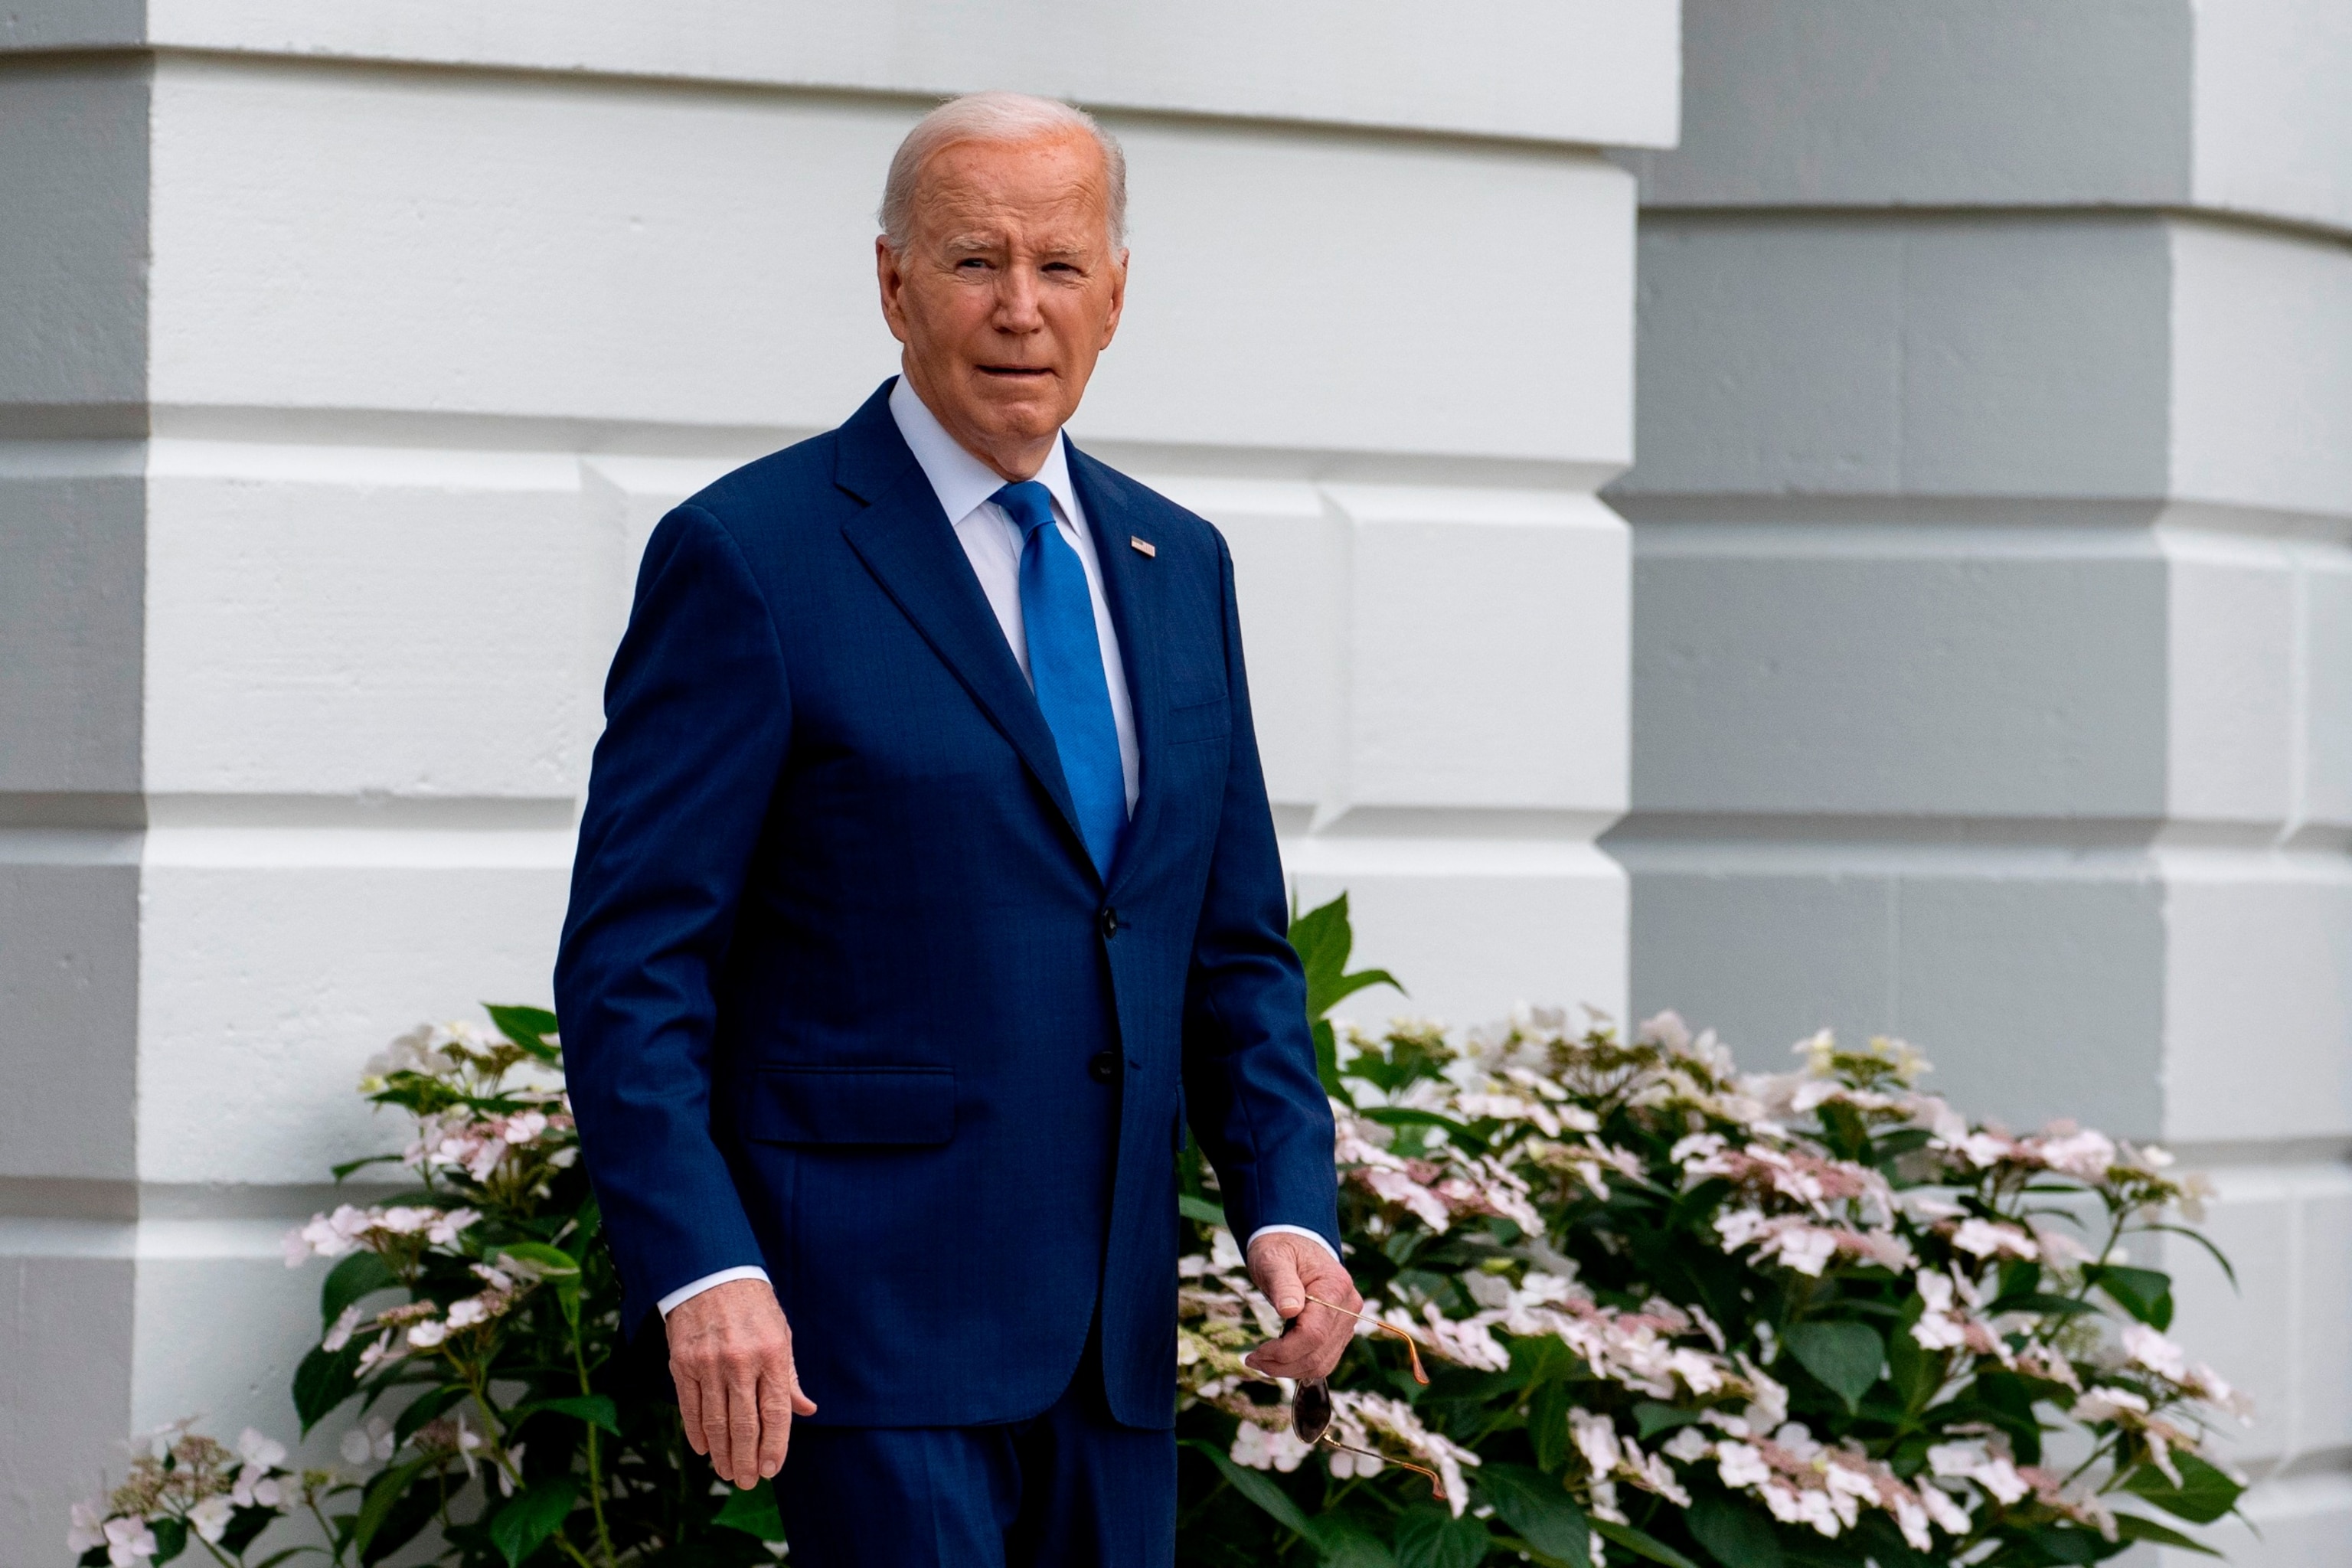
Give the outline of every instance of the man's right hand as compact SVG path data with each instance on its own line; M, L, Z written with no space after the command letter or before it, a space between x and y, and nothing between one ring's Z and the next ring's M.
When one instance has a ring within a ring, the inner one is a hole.
M678 1304L665 1319L670 1362L688 1440L697 1453L707 1455L719 1478L744 1489L777 1474L785 1459L793 1415L813 1415L817 1408L799 1389L793 1356L791 1331L769 1282L751 1278L721 1283Z

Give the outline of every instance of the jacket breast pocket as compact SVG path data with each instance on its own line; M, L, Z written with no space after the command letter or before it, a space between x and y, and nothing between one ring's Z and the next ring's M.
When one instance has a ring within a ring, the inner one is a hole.
M1173 744L1215 740L1230 734L1232 721L1229 695L1221 684L1204 684L1175 687L1165 720L1167 742Z
M904 1067L772 1068L755 1073L738 1123L744 1137L754 1142L785 1144L940 1146L953 1139L956 1120L954 1073L948 1067Z

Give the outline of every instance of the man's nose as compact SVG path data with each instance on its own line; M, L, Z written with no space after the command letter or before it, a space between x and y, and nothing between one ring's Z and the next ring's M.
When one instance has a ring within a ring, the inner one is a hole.
M1034 273L1025 268L1014 268L1006 269L999 287L995 325L1002 331L1015 332L1034 331L1043 326L1039 284Z

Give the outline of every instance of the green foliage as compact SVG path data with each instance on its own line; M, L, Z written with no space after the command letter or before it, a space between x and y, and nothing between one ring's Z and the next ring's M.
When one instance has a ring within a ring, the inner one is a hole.
M1347 1093L1339 1072L1334 1029L1327 1016L1332 1007L1360 990L1385 984L1402 992L1402 987L1383 970L1348 971L1347 965L1353 943L1346 894L1342 894L1332 901L1303 914L1294 912L1287 935L1306 974L1307 1013L1317 1055L1318 1075L1328 1094L1345 1099Z
M721 1507L711 1522L718 1527L740 1531L762 1542L782 1542L785 1537L772 1482L764 1479L750 1489L730 1489Z
M2243 1488L2216 1466L2190 1452L2171 1456L2182 1479L2178 1486L2151 1461L2136 1469L2123 1484L2132 1493L2178 1517L2198 1524L2210 1523L2231 1510Z
M1479 1468L1475 1484L1479 1497L1493 1506L1498 1518L1528 1546L1542 1555L1581 1568L1589 1568L1591 1524L1586 1515L1554 1478L1530 1467L1493 1461Z
M1771 1521L1717 1491L1702 1491L1696 1496L1686 1521L1695 1541L1726 1568L1782 1568L1783 1555Z
M1908 1086L1919 1068L1899 1047L1843 1053L1814 1042L1803 1110L1759 1104L1725 1060L1673 1025L1626 1040L1525 1016L1509 1029L1466 1039L1425 1025L1375 1034L1333 1026L1332 1005L1371 985L1396 984L1380 970L1353 971L1344 899L1294 916L1319 1068L1340 1118L1341 1231L1368 1309L1412 1327L1432 1376L1424 1387L1391 1336L1358 1337L1335 1376L1336 1436L1387 1461L1290 1451L1278 1393L1239 1358L1261 1333L1226 1247L1214 1177L1196 1147L1177 1155L1180 1212L1200 1252L1180 1300L1180 1560L1191 1568L1927 1568L1963 1556L1984 1568L2093 1563L2137 1542L2207 1550L2116 1499L2210 1523L2234 1508L2241 1487L2195 1448L2209 1376L2158 1337L2173 1317L2171 1279L2154 1268L2068 1262L2070 1254L2021 1242L2070 1207L2105 1208L2076 1258L2108 1258L2135 1230L2198 1235L2154 1217L2180 1194L2129 1147L2056 1130L2041 1143L1965 1127ZM258 1558L271 1524L292 1512L309 1515L338 1568L752 1568L783 1536L772 1488L715 1488L708 1464L689 1451L659 1370L633 1367L621 1332L619 1286L562 1096L555 1018L541 1008L488 1008L496 1031L452 1026L404 1037L363 1080L362 1093L412 1122L406 1151L352 1162L339 1175L388 1164L411 1189L321 1216L301 1234L332 1265L320 1283L321 1339L292 1382L302 1430L340 1435L359 1473L284 1470L203 1438L168 1434L105 1503L153 1531L149 1561L282 1567L291 1547ZM1769 1507L1717 1451L1737 1436L1800 1490L1842 1465L1877 1486L1959 1499L1971 1511L1930 1552L1915 1523L1867 1506L1833 1534ZM2069 1430L2079 1479L2042 1475L2045 1434ZM239 1501L222 1517L234 1476L269 1477L277 1500ZM1788 1219L1827 1233L1775 1256ZM1826 1182L1835 1194L1791 1200L1775 1183Z
M1391 1563L1402 1568L1498 1561L1608 1568L1936 1568L1962 1557L1989 1568L2100 1563L2134 1542L2190 1539L2114 1504L2132 1497L2196 1525L2229 1512L2242 1486L2191 1448L2225 1390L2157 1334L2172 1320L2168 1275L2104 1262L2184 1194L2160 1157L2061 1124L2026 1140L1970 1125L1912 1086L1926 1064L1893 1041L1850 1052L1816 1039L1798 1073L1751 1080L1669 1016L1629 1040L1536 1016L1469 1037L1412 1023L1374 1033L1331 1026L1322 1010L1385 974L1350 971L1348 910L1338 901L1293 917L1326 1080L1340 1121L1341 1236L1367 1309L1414 1330L1431 1381L1416 1384L1393 1338L1358 1336L1333 1378L1337 1439L1381 1453L1385 1467L1298 1447L1279 1403L1240 1359L1261 1334L1197 1151L1181 1163L1184 1218L1197 1228L1180 1310L1181 1560L1206 1567ZM2080 1470L2040 1470L2046 1437L2061 1431ZM1832 1469L1870 1498L1860 1505L1823 1486ZM1408 1463L1442 1471L1446 1501ZM2063 1228L2086 1214L2094 1221L2072 1247ZM2153 1461L2159 1441L2181 1484Z
M509 1568L516 1568L538 1551L562 1524L579 1494L578 1483L570 1475L544 1477L505 1503L492 1520L488 1534Z
M1858 1411L1861 1398L1878 1382L1886 1350L1878 1333L1860 1321L1808 1321L1790 1325L1781 1339L1785 1347L1813 1377L1843 1401L1849 1414Z
M460 1568L615 1568L660 1561L676 1568L750 1568L775 1562L765 1542L782 1539L771 1490L715 1497L712 1471L687 1445L656 1377L630 1363L620 1324L620 1285L589 1189L561 1079L555 1016L541 1008L489 1006L495 1032L458 1024L406 1036L370 1068L362 1093L407 1120L406 1152L350 1163L341 1173L391 1164L413 1184L365 1207L347 1205L303 1228L305 1242L335 1261L320 1283L321 1340L297 1366L292 1393L303 1432L343 1426L346 1455L366 1450L358 1472L278 1472L278 1502L236 1509L211 1553L231 1563L282 1564L294 1547L252 1561L272 1522L297 1510L311 1516L337 1568L364 1568L394 1556ZM186 1521L207 1489L225 1492L236 1460L212 1457L219 1445L190 1436L113 1496L118 1509L149 1515L159 1548L195 1552ZM188 1483L187 1462L210 1466Z

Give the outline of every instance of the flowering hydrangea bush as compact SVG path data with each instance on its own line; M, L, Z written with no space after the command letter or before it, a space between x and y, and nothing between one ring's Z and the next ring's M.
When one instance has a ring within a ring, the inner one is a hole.
M2170 1280L2124 1258L2133 1233L2165 1229L2198 1195L2163 1155L2062 1123L2024 1138L1970 1122L1917 1086L1927 1064L1892 1041L1848 1051L1820 1036L1788 1075L1742 1078L1720 1047L1664 1015L1627 1040L1538 1012L1466 1036L1412 1022L1369 1035L1322 1021L1335 1001L1386 975L1349 972L1345 899L1296 919L1321 1073L1338 1118L1342 1236L1370 1318L1333 1380L1328 1447L1295 1436L1286 1397L1240 1359L1280 1323L1251 1285L1196 1150L1180 1156L1184 1208L1198 1247L1179 1263L1180 1562L1206 1567L1470 1568L1490 1557L1580 1568L1796 1568L2090 1564L2141 1541L2197 1548L2155 1513L2204 1524L2231 1510L2242 1489L2205 1444L2242 1402L2169 1338ZM368 1066L361 1093L410 1121L403 1149L338 1168L400 1167L410 1185L317 1216L287 1237L289 1267L324 1260L320 1340L297 1369L292 1399L305 1436L332 1419L342 1467L291 1470L286 1447L252 1430L229 1447L181 1424L137 1442L125 1484L75 1510L69 1544L85 1568L148 1568L183 1556L271 1568L303 1552L357 1568L391 1557L469 1568L749 1568L785 1550L770 1489L730 1493L685 1444L661 1369L623 1347L619 1287L582 1168L549 1013L498 1006L494 1032L460 1023L415 1030ZM295 1546L265 1537L284 1520L309 1528ZM1430 1363L1431 1381L1414 1380L1401 1338Z
M234 1449L190 1430L192 1423L180 1422L131 1440L134 1457L126 1480L100 1502L75 1504L68 1544L87 1564L130 1568L178 1556L193 1541L223 1560L233 1560L283 1512L298 1507L315 1513L338 1481L331 1472L312 1469L297 1475L284 1468L288 1448L250 1427L243 1431Z
M2169 1279L2124 1260L2126 1242L2198 1198L2164 1155L2062 1122L2023 1138L1973 1123L1916 1087L1928 1064L1895 1041L1843 1050L1826 1034L1801 1044L1797 1071L1742 1078L1721 1046L1665 1014L1626 1040L1604 1026L1577 1033L1557 1013L1524 1012L1507 1025L1464 1035L1407 1021L1377 1035L1342 1029L1328 1052L1349 1260L1371 1316L1413 1337L1433 1366L1428 1387L1410 1377L1396 1341L1366 1323L1331 1384L1338 1441L1436 1474L1440 1487L1390 1463L1295 1437L1282 1394L1240 1363L1272 1321L1198 1176L1187 1205L1203 1246L1180 1265L1187 1558L1192 1562L1467 1568L1494 1553L1578 1568L1642 1559L1678 1568L1875 1563L1881 1568L2095 1563L2141 1541L2195 1546L2149 1510L2206 1523L2231 1510L2242 1487L2204 1447L2210 1429L2243 1403L2169 1338ZM1298 945L1325 999L1344 985L1345 910L1333 930Z
M318 1215L285 1238L289 1267L331 1260L321 1286L321 1338L299 1366L291 1393L304 1434L336 1417L342 1468L287 1471L285 1447L249 1430L233 1451L179 1425L142 1446L126 1483L100 1502L77 1506L70 1544L86 1568L150 1568L195 1549L221 1563L268 1568L302 1552L344 1565L375 1564L394 1553L464 1568L516 1568L526 1562L604 1568L650 1560L714 1568L772 1563L782 1539L767 1493L730 1494L684 1443L676 1410L625 1353L619 1331L620 1290L588 1187L562 1084L552 1015L533 1008L491 1007L495 1032L463 1023L417 1028L367 1065L360 1092L410 1119L405 1148L337 1168L339 1181L373 1165L398 1165L415 1186ZM310 1525L310 1539L292 1547L262 1538L275 1521L296 1514Z

